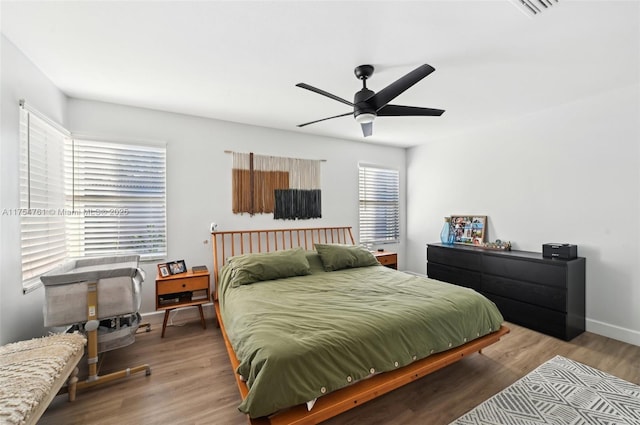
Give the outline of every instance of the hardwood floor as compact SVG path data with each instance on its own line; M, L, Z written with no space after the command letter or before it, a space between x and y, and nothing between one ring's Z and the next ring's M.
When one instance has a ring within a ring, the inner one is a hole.
M146 363L152 366L152 374L147 377L142 373L99 387L79 391L75 402L69 403L65 396L57 396L38 424L44 425L155 424L209 424L234 425L247 424L247 418L236 409L240 399L220 331L208 321L206 330L201 328L199 321L193 321L180 326L167 327L165 338L160 338L161 326L155 326L150 333L139 332L133 345L106 353L100 374ZM507 324L512 330L500 342L453 365L325 422L324 425L350 425L447 424L523 376L547 360L558 354L589 365L640 385L640 347L627 344L586 332L568 343L512 324Z

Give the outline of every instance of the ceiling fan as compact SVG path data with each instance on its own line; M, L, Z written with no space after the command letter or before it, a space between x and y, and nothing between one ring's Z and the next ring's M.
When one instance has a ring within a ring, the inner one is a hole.
M304 83L298 83L297 86L333 99L353 107L353 112L346 113L313 121L298 125L298 128L323 121L353 114L356 121L361 125L364 137L371 136L374 119L378 116L441 116L446 111L439 109L394 105L387 104L392 100L435 70L431 65L424 64L407 74L376 93L367 88L366 81L373 73L374 69L373 65L362 65L355 68L354 72L357 78L363 81L363 88L355 94L353 103L325 91Z

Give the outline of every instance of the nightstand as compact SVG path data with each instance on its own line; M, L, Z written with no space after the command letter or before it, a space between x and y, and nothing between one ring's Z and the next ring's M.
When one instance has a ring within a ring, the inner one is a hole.
M377 260L383 265L390 268L397 270L397 253L385 251L375 251L373 253Z
M165 310L161 337L164 337L166 327L170 311L179 308L192 306L198 307L203 328L206 329L206 325L202 305L210 302L210 274L207 272L197 272L190 271L165 277L159 276L156 277L156 310Z

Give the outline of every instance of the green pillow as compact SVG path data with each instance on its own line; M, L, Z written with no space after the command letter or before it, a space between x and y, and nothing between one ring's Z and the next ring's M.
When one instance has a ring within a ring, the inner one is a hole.
M351 268L378 265L379 263L375 257L370 251L363 247L354 245L332 244L315 244L315 248L321 258L325 271L332 271Z
M231 270L231 279L230 283L232 287L237 287L241 285L262 281L271 280L301 275L306 275L310 273L310 266L303 249L297 248L295 249L263 253L258 253L235 256L230 258L227 263Z
M310 274L317 273L323 273L325 272L323 264L321 259L318 253L314 251L306 251L306 254L305 254L310 266Z

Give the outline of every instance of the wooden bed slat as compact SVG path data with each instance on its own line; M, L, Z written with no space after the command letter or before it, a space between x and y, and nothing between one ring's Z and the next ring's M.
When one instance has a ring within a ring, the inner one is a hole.
M335 243L334 235L338 235L338 242L341 234L346 244L349 237L351 244L356 244L353 236L351 227L345 226L338 227L310 228L270 229L262 229L238 231L220 231L212 232L212 244L214 259L214 269L213 274L215 289L213 293L214 300L217 299L218 276L220 269L225 263L226 258L237 255L264 252L269 252L292 248L302 248L306 250L314 250L314 243ZM286 245L287 233L289 237L290 246ZM292 237L295 231L297 238ZM280 240L283 246L278 246Z

